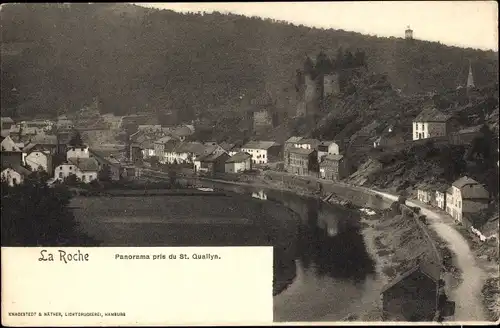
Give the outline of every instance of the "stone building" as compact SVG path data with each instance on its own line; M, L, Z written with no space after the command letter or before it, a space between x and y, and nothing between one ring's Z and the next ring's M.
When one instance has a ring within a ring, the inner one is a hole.
M337 74L328 74L323 76L323 96L326 97L331 95L333 96L337 96L340 92L340 86L339 75Z
M348 163L347 158L342 155L338 154L334 155L335 154L330 154L324 156L320 165L320 177L324 179L329 180L338 181L343 179L349 175L349 167Z
M288 168L288 172L298 175L309 175L313 174L317 172L317 151L314 149L293 148L289 150L290 158Z

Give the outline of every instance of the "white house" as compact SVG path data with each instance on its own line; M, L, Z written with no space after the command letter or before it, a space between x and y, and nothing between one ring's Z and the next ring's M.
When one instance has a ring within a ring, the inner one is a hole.
M62 181L66 178L71 175L75 175L79 180L85 183L88 183L98 178L99 165L95 159L91 158L69 158L67 162L56 167L54 173L55 178Z
M270 141L251 141L241 147L241 151L250 154L252 157L252 162L255 164L265 164L269 162L270 158L278 155L279 151L279 146L276 142Z
M430 204L433 200L433 193L430 187L426 185L421 185L423 186L418 187L417 192L417 199L421 202L425 204Z
M89 146L81 145L83 146L68 146L68 151L67 149L66 157L67 159L72 158L90 158Z
M237 173L249 170L251 170L252 164L252 157L249 153L239 152L227 159L225 165L225 172L228 173Z
M52 173L52 154L48 151L36 150L28 153L27 154L24 159L26 165L30 167L32 171L36 171L40 168L46 172L50 174Z
M447 191L446 205L447 211L456 221L461 222L463 221L463 216L469 214L474 214L488 207L489 199L489 193L480 183L468 177L465 176L455 181L452 185L451 190Z
M447 190L446 186L443 185L435 191L435 194L436 206L441 209L444 210L446 209L446 190Z
M24 182L24 178L30 174L31 172L27 169L21 166L15 165L10 166L12 167L8 167L1 171L1 178L7 182L9 186L13 186Z
M417 140L430 138L435 137L446 136L449 132L449 122L451 117L442 113L434 107L426 107L413 121L413 132L412 136L413 140Z
M197 157L206 155L210 154L214 151L216 147L212 146L206 146L198 142L181 142L177 144L171 144L165 145L165 150L164 161L167 163L194 163Z
M1 147L1 151L14 152L21 152L21 149L20 144L15 143L13 140L10 136L11 135L8 135L2 139L0 146Z

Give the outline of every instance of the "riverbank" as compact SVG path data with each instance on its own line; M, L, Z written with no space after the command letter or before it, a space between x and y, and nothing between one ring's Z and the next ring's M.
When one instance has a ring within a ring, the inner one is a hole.
M429 220L428 234L438 246L445 246L445 253L453 254L446 279L446 292L456 304L455 321L487 321L487 317L481 291L484 286L494 286L492 278L487 276L484 269L480 267L465 240L448 221L449 217L413 200L408 200L407 205L420 208L422 212ZM348 199L353 205L382 209L386 209L399 197L389 193L351 185L318 179L313 177L301 177L282 172L266 171L263 175L251 177L250 181L226 181L218 179L207 179L198 182L204 184L219 183L287 191L310 197L324 197L333 193L337 199ZM375 241L379 234L384 235L382 231L375 233L372 255L381 261L382 267L381 271L387 270L388 276L402 272L397 263L392 261L391 255L383 253L387 243L382 242L383 235ZM373 223L373 227L365 226L364 234L374 233L374 229L379 223ZM492 296L490 304L498 304L498 297ZM379 218L381 223L387 220L383 218ZM385 231L391 227L385 226ZM408 247L413 247L409 243Z

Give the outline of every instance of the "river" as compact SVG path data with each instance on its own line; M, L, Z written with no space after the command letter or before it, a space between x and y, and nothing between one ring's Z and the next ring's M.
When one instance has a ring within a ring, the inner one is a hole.
M371 310L379 297L380 284L375 273L375 264L368 252L358 222L357 212L326 204L314 199L283 192L246 188L228 196L210 196L92 197L75 197L71 203L76 217L84 231L100 241L102 246L246 246L267 245L274 246L274 320L283 322L310 321L338 321L349 315Z

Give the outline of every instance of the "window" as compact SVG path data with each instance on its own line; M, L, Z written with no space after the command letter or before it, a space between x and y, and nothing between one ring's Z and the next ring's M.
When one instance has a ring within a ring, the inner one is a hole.
M63 178L63 172L59 172L59 178Z
M86 176L84 175L82 175L82 181L86 181Z
M12 181L14 185L17 184L17 179L15 178L13 178Z
M415 138L418 139L418 132L415 132Z

